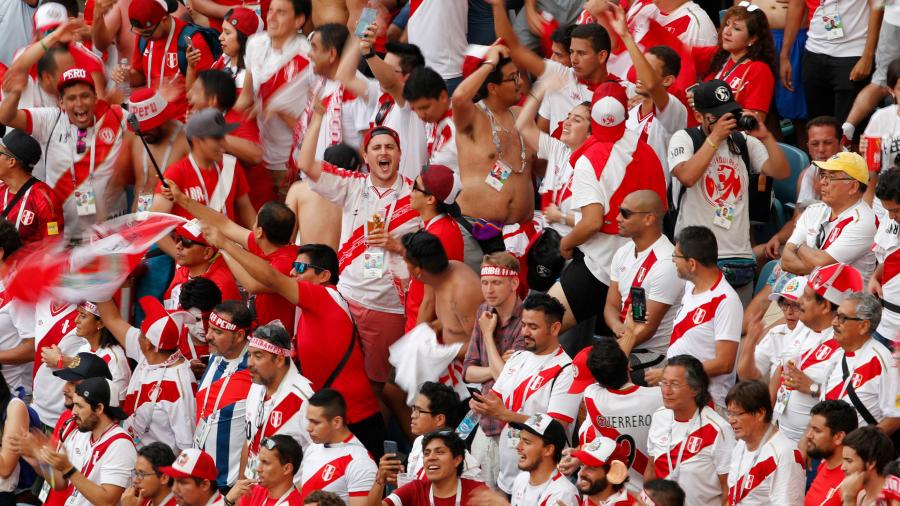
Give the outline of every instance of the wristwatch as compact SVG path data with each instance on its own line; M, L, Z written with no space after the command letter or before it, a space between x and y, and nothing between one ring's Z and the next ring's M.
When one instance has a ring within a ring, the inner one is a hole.
M820 395L821 387L820 385L816 383L812 383L810 387L810 391L812 396L815 397L819 397Z

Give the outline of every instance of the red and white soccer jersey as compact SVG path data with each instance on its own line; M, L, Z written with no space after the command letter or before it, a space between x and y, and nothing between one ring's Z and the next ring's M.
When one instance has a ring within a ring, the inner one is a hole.
M900 254L900 224L893 220L886 217L880 220L879 227L874 239L875 244L874 251L878 262L883 265L881 280L883 300L900 307ZM887 307L883 307L881 315L881 321L877 329L878 333L888 339L896 340L900 335L900 314Z
M728 475L732 452L735 442L733 432L729 424L712 408L705 406L689 420L676 420L672 409L660 408L653 416L647 442L649 455L654 458L654 468L656 478L676 481L686 493L686 504L709 506L721 506L722 490L719 476Z
M177 506L177 501L174 493L169 492L171 493L165 497L160 504L160 506ZM140 502L140 506L154 506L151 498L147 498Z
M633 455L629 468L629 484L639 491L643 486L643 475L648 463L648 450L647 441L653 416L662 406L661 391L657 388L644 387L633 385L622 390L608 389L595 383L588 386L584 392L585 418L579 430L579 444L583 445L591 442L598 437L602 436L612 439L620 444L626 443L631 446L629 454Z
M636 348L647 351L642 353L632 350L633 354L642 355L641 364L666 353L671 335L675 317L679 309L684 289L684 282L677 276L672 258L674 247L665 235L661 235L655 243L643 251L637 253L634 241L627 241L613 256L610 272L611 281L616 282L622 302L620 321L624 322L631 309L631 287L643 288L647 299L670 306L660 323L655 334Z
M409 42L421 48L426 64L438 73L446 80L462 76L462 65L467 46L467 24L468 2L448 2L444 0L411 0L409 17L407 28Z
M315 159L320 160L324 159L324 153L327 147L341 143L345 143L359 150L362 139L360 132L368 130L369 124L369 116L366 102L349 91L338 81L319 76L312 89L325 109L316 149ZM303 113L312 115L311 103ZM357 72L357 78L364 78L361 73Z
M892 412L884 410L885 406L894 404L885 402L884 398L895 399L900 389L900 376L890 351L882 344L871 337L856 352L847 352L842 348L836 351L832 359L832 368L822 388L826 400L840 399L852 404L847 390L851 383L861 403L878 422L889 416L895 416ZM869 423L858 413L860 427ZM842 373L846 363L847 374Z
M234 80L237 88L237 95L240 96L245 81L246 69L238 67L237 62L233 60L227 55L223 53L211 66L210 68L216 70L223 70L228 72L234 76Z
M632 4L628 10L627 16L630 30L635 40L640 40L646 31L646 20L653 19L687 46L696 47L715 46L717 42L717 30L709 16L702 7L692 1L687 1L669 13L662 13L652 0L642 0Z
M51 374L55 368L48 367L40 358L43 350L54 345L58 346L63 355L73 356L85 341L75 335L75 320L78 313L76 305L59 304L44 300L35 305L35 360L33 364L33 407L45 425L55 425L64 407L62 392L65 381Z
M539 110L539 115L550 122L550 132L552 136L558 138L562 127L562 123L575 106L584 102L591 102L594 90L602 83L589 83L577 77L573 69L551 60L544 59L545 70L542 77L557 74L565 77L565 85L560 89L546 95ZM615 76L609 75L610 79L615 80Z
M627 492L627 489L623 488L618 492L614 493L605 500L595 504L589 497L585 496L580 504L583 506L636 506L638 503L636 499Z
M269 490L260 485L254 485L249 494L244 495L236 504L240 506L303 506L302 494L297 488L292 487L284 494L280 497L270 496Z
M756 451L749 451L742 440L737 441L731 455L731 462L727 482L729 489L728 506L742 505L747 506L795 505L803 504L806 476L803 465L804 461L795 442L789 439L779 432L777 432Z
M14 225L23 244L39 241L48 237L57 236L64 228L63 208L52 189L42 182L39 181L32 185L6 215L6 219ZM2 209L6 209L17 195L11 192L5 183L0 182L0 193Z
M344 502L348 504L350 497L366 497L375 480L377 466L368 452L359 440L352 434L340 443L327 445L313 444L306 449L301 466L301 494L304 498L316 489L338 494Z
M436 123L432 123L426 124L426 144L428 165L444 165L459 173L459 168L456 138L456 127L452 117L452 109L448 109L443 117ZM420 173L421 169L416 174Z
M0 351L10 350L20 345L26 340L35 340L35 310L5 294L4 284L0 280ZM23 392L29 395L32 391L32 374L34 367L34 362L27 362L22 364L4 364L0 370L12 393ZM40 354L36 357L40 361Z
M720 273L719 278L710 290L698 294L694 294L694 283L686 282L682 305L676 316L667 355L670 358L677 355L685 354L693 356L701 361L712 360L715 356L715 343L719 340L740 342L743 307L737 294ZM724 398L736 379L733 371L710 378L710 393L717 406L724 406Z
M197 424L194 433L194 447L202 449L213 457L219 470L218 485L225 486L232 484L239 478L240 456L243 445L246 440L246 400L253 381L247 368L248 355L246 351L237 358L229 360L218 354L213 355L200 381L195 399L197 408L196 418Z
M774 91L775 78L771 68L764 61L744 59L738 62L728 58L718 72L707 75L704 80L718 79L727 83L733 92L735 101L744 109L768 112ZM716 45L708 47L698 47L693 49L692 54L695 66L701 73L708 69L711 62L718 49Z
M280 50L273 48L268 33L263 32L250 36L246 45L244 61L252 77L255 101L261 104L263 110L282 111L296 117L301 116L307 104L307 98L314 76L311 63L307 57L310 47L306 38L298 35L284 44ZM257 118L260 130L263 149L263 159L268 169L276 171L286 170L286 165L291 154L294 125L286 125L277 114L259 114Z
M112 381L120 391L120 402L124 400L126 391L131 379L131 369L127 361L125 351L120 345L116 344L106 347L102 347L95 350L91 349L90 345L86 340L76 353L84 352L94 354L103 359L106 363L112 376Z
M864 279L868 279L875 267L875 254L871 249L878 226L875 214L864 200L860 199L856 204L846 209L833 219L831 208L825 203L811 204L801 215L793 232L787 242L796 245L804 245L824 251L834 258L835 262L851 265L858 270Z
M288 372L282 380L273 396L268 398L265 385L256 384L252 385L247 395L246 406L246 417L248 444L248 451L251 458L258 454L261 439L279 434L293 436L305 451L311 444L307 428L307 418L308 400L314 394L309 380L302 376L292 362Z
M427 126L411 108L407 102L401 106L396 103L391 95L386 93L382 90L378 81L373 79L367 79L368 105L369 127L380 126L385 126L402 133L400 137L400 146L402 154L399 171L402 176L414 180L420 173L422 168L428 161L428 153ZM454 165L447 165L451 167L456 167L456 157L453 156ZM455 154L455 140L452 145Z
M637 105L630 110L626 123L626 128L632 131L639 132L641 139L646 141L657 155L663 168L668 186L671 177L668 162L668 143L674 133L688 127L688 111L684 104L676 97L670 93L668 103L665 109L659 110L654 104L652 110L644 116L641 112L641 105Z
M799 321L794 332L787 336L788 350L784 352L785 361L790 360L807 376L816 384L824 385L826 378L834 364L832 358L840 347L833 337L833 327L828 327L819 332L814 331ZM800 441L805 435L810 419L810 411L819 399L808 394L792 389L781 383L779 387L774 418L784 436L796 442ZM781 377L772 380L781 382Z
M424 457L422 445L424 439L424 435L420 435L414 441L407 460L407 472L416 476L417 479L426 480L424 465ZM480 482L483 481L480 463L466 450L464 456L462 478L468 479Z
M573 151L563 142L544 133L540 133L537 157L547 161L546 175L542 180L538 192L541 197L541 209L546 209L550 204L556 205L564 216L571 212L580 213L580 209L573 209L572 202L572 188L574 171L570 159ZM551 227L564 236L571 232L572 227L563 222L547 223L545 218L545 225Z
M422 221L417 212L410 207L411 181L398 176L391 188L376 188L366 174L340 169L324 162L318 181L311 183L311 188L325 198L343 209L340 246L338 253L340 272L338 290L347 299L369 309L396 314L404 314L404 286L410 275L401 256L385 251L383 274L377 278L367 278L364 269L364 258L367 250L365 226L374 214L378 213L391 236L399 237L422 228Z
M154 442L162 442L178 450L192 447L195 422L196 407L195 402L196 381L188 363L178 351L161 364L149 364L140 352L138 341L140 330L133 327L126 333L126 354L138 362L128 387L122 409L130 416L121 424L139 448Z
M515 413L531 414L541 412L559 420L565 426L573 423L577 415L581 395L568 393L575 375L571 359L560 347L548 354L538 355L528 351L518 351L507 361L492 389L502 400L505 407ZM519 440L518 431L505 424L500 434L499 447L499 464L500 470L497 484L504 492L511 493L513 481L518 472L518 455L515 448ZM572 426L567 431L572 433Z
M576 506L579 502L579 493L574 484L558 471L554 471L548 481L537 485L530 485L531 474L526 471L520 471L514 481L511 496L511 506L532 506L536 505L545 506L562 504L564 506Z
M411 482L399 488L385 498L384 501L390 506L415 506L429 504L432 498L430 481L419 479ZM468 505L473 492L479 489L485 488L485 484L479 480L473 480L462 477L460 484L461 497L458 504ZM457 506L457 500L455 493L453 496L445 498L433 497L434 502L434 506Z
M206 167L200 168L194 160L193 155L189 155L174 163L165 169L164 177L175 182L187 196L196 201L224 214L233 221L239 221L236 207L238 199L247 194L249 186L246 178L244 169L234 156L225 154L221 165L217 164L211 168ZM172 208L171 213L189 219L194 217L180 206L176 204ZM156 194L162 194L162 183L158 182L155 190Z
M115 486L124 488L129 485L137 456L134 444L128 434L117 425L113 424L107 430L96 442L92 441L92 433L75 431L64 443L64 450L71 463L83 476L96 485L110 484ZM92 506L92 502L87 499L77 488L73 488L71 496L65 502L66 506Z
M198 276L206 278L214 282L221 292L222 300L243 300L235 280L223 258L219 255L213 261L207 271ZM177 266L170 285L163 297L163 302L166 309L171 310L180 309L180 296L182 285L193 278L189 272L189 268L185 266Z
M786 324L777 324L769 329L759 342L754 351L754 363L761 375L762 381L768 381L783 362L792 358L792 352L789 340L790 336L793 332ZM801 324L799 321L794 330Z
M95 107L95 123L82 134L76 126L69 122L68 114L55 107L25 109L27 123L25 131L34 137L43 147L43 155L36 167L44 172L43 180L54 192L58 201L62 201L66 238L77 237L90 230L91 226L123 211L125 206L124 193L106 192L112 186L116 161L121 150L123 134L123 111L119 105L111 106L99 100ZM96 203L96 214L79 216L74 195L76 191L84 193L93 192ZM83 152L78 154L79 140L84 143Z

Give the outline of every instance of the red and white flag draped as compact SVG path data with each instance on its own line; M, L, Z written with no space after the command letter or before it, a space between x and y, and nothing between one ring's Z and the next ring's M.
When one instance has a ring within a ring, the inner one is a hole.
M60 237L35 243L20 250L11 258L9 270L4 280L7 294L24 302L35 303L44 298L65 302L77 303L86 300L109 300L138 264L151 246L187 220L171 214L145 212L125 215L108 221L98 226L94 236L89 243L66 249Z

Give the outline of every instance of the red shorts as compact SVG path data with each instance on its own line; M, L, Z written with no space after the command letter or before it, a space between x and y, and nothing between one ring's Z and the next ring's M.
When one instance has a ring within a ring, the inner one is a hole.
M349 308L357 326L361 340L366 372L372 382L385 383L389 379L391 366L388 359L389 355L388 348L404 334L405 315L401 314L395 314L369 309L348 300Z

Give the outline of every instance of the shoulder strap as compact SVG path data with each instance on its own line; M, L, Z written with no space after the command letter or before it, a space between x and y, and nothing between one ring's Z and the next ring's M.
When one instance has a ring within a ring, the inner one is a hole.
M878 424L878 422L861 401L856 393L852 380L847 382L847 387L846 392L856 410L868 424L874 426ZM846 359L846 356L842 356L841 363L843 381L846 381L850 374Z
M701 147L707 136L702 130L702 126L697 126L685 129L692 141L693 145L693 150L695 154ZM677 200L673 200L676 209L680 209L682 200L688 188L682 184L680 187L679 194Z
M19 190L15 195L13 199L7 205L0 214L0 218L6 218L8 214L11 210L21 199L33 185L39 181L38 178L32 176Z
M752 171L752 167L750 161L747 139L745 135L743 135L739 132L733 132L730 137L738 149L743 162L749 173L753 172Z
M353 350L359 334L358 327L352 314L348 309L348 315L353 326L353 330L349 344L342 358L335 368L323 384L323 388L329 388L336 379L349 360Z

